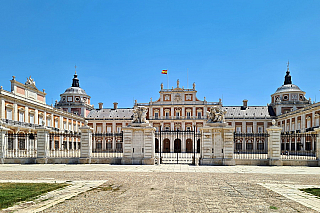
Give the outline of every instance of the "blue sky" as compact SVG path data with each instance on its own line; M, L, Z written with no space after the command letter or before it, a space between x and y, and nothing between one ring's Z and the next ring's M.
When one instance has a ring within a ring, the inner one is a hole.
M320 71L320 1L262 1L258 0L252 1L239 0L235 1L151 1L105 1L78 1L31 1L0 0L0 68L1 76L0 83L6 90L10 90L11 75L15 75L18 81L23 82L31 75L40 90L45 89L47 93L47 104L53 103L71 84L76 63L80 85L92 98L92 102L97 109L99 102L103 102L105 108L112 107L113 102L118 102L120 107L132 107L134 98L141 102L148 102L151 96L154 100L158 98L161 81L167 89L167 77L161 74L162 69L168 69L170 88L176 85L176 80L180 78L180 86L187 87L187 69L189 88L195 81L199 100L205 96L207 101L217 101L223 96L224 106L241 105L243 99L249 99L249 105L265 105L270 102L270 95L283 84L287 61L290 60L290 69L293 82L306 92L306 97L320 100L319 83Z

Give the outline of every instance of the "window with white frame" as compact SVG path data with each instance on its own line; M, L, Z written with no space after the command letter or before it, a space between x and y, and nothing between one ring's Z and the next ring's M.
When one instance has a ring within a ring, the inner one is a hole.
M176 117L178 120L180 116L180 112L176 112Z
M189 125L186 129L187 131L191 131L191 127Z
M301 129L301 125L300 121L298 121L297 126L297 130L300 130Z
M6 113L6 118L10 120L12 120L12 109L11 108L7 108Z
M58 128L58 119L55 119L55 128Z
M247 126L247 133L252 133L252 126Z
M287 122L286 127L286 131L290 131L290 126Z
M102 128L100 127L102 126L97 126L97 133L101 133Z
M76 126L76 124L74 124L73 127L73 131L77 131Z
M198 114L198 119L202 119L201 118L202 113L200 112L196 113Z
M23 111L19 111L19 120L20 122L24 122L24 112Z
M107 133L111 133L111 126L107 126Z
M311 126L311 118L309 116L307 119L307 128L310 128Z
M169 112L165 112L166 119L169 119Z
M68 130L71 130L71 123L69 123L68 128Z
M258 133L263 133L263 127L262 126L258 126Z
M117 127L117 132L120 133L121 131L121 127Z
M63 128L65 131L67 127L66 124L67 126L66 122L63 122Z
M39 116L39 124L42 125L43 117L44 116Z
M189 120L191 116L191 112L189 110L187 113L187 117Z
M29 119L30 117L30 123L32 123L33 125L34 121L34 114L30 114Z
M157 112L155 112L155 119L158 119L159 115L159 113Z
M47 126L50 127L51 125L51 118L47 118Z
M315 118L315 126L319 126L319 116L318 116L316 117Z
M295 129L295 123L292 123L291 126L291 131L294 131Z
M241 133L241 127L239 126L236 127L236 132L239 133Z

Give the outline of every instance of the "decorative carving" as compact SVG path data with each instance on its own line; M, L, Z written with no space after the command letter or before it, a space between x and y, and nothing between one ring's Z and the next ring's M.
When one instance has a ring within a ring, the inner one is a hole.
M31 77L31 75L28 79L27 77L27 80L25 84L26 85L31 85L35 86L35 82Z
M176 94L174 98L174 100L178 102L183 100L182 99L182 98L180 94Z
M224 115L225 115L227 111L225 110L223 110L219 107L215 106L210 108L210 111L207 111L208 123L214 123L216 122L225 123L225 119Z
M136 106L133 111L134 112L133 117L133 122L131 123L149 123L149 120L148 122L146 118L147 116L147 107L141 106Z

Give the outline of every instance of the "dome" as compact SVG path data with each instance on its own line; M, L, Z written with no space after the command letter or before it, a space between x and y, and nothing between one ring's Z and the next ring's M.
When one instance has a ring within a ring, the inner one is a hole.
M276 90L275 95L276 93L291 92L303 92L297 85L291 84L286 84L284 85L283 85Z
M87 95L84 89L83 89L79 87L71 87L67 89L66 89L64 93L61 95L66 94L76 94L83 95Z

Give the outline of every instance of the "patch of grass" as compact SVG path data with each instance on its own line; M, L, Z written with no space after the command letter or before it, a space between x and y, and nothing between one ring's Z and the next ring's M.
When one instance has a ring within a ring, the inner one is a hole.
M309 193L318 197L319 199L320 197L320 188L306 188L304 189L300 189L298 190L303 191Z
M47 192L55 190L64 187L68 186L70 184L62 183L58 183L60 184L54 183L0 183L0 209L6 208L12 206L16 203L18 202L31 200L37 196L38 196Z
M113 191L114 192L120 190L121 185L119 186L114 186L112 183L111 185L103 187L99 187L97 188L98 190L107 191Z
M269 208L275 210L279 209L278 208L274 206L270 206Z

